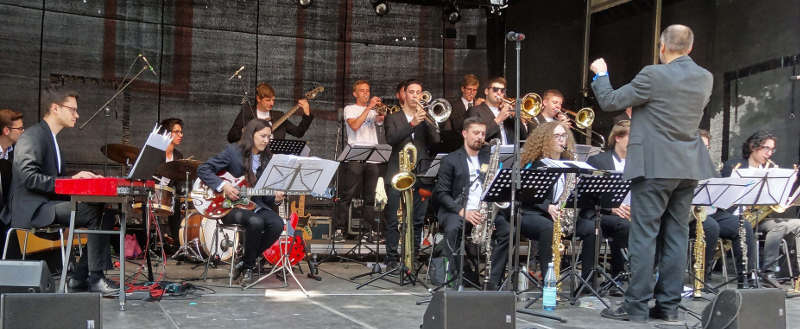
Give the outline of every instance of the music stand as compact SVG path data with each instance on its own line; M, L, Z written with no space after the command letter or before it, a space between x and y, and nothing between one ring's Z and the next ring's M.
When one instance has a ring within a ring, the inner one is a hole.
M578 209L594 208L595 212L593 220L594 226L594 266L587 277L592 279L597 272L606 280L610 282L621 291L623 290L603 267L599 265L600 239L602 233L600 210L619 207L630 190L630 181L622 180L622 172L611 173L597 172L591 175L581 175L577 176L578 181L574 190L568 199L567 204L572 204L575 210L574 215L578 216ZM595 289L576 269L576 255L572 253L573 265L569 276L559 279L562 280L570 276L577 276L582 285L570 298L570 303L574 305L584 288L588 288L592 294L608 308L608 304L603 300ZM573 232L572 241L575 246L576 232ZM577 225L577 217L573 221Z
M302 157L283 154L276 154L272 158L253 189L264 191L282 191L289 195L309 194L313 193L322 194L329 184L338 166L338 162L334 161L311 157ZM283 275L284 287L286 287L286 273L288 272L298 285L304 294L308 297L308 294L293 272L289 254L294 242L293 236L289 236L284 231L279 239L281 256L280 265L275 265L270 272L243 288L247 289L259 283L273 274L281 271ZM291 227L284 217L284 223L287 227Z
M272 139L269 144L271 154L283 154L305 156L309 156L310 150L307 146L306 141L300 140L278 139Z
M416 176L419 181L425 184L434 185L440 166L441 161L448 153L437 153L435 157L432 160L427 170L423 173Z
M749 186L755 183L753 179L747 179L732 177L725 177L723 178L712 178L700 181L695 189L692 204L694 206L712 206L721 209L726 209L732 206L733 201L746 192ZM729 283L730 281L724 283L717 287L710 287L705 284L705 278L698 278L693 271L689 271L693 281L700 281L703 285L703 291L714 294L718 294L718 288ZM743 223L740 218L741 229L744 229ZM742 241L746 241L745 237L741 237ZM742 257L746 257L746 252Z
M739 208L739 231L742 235L744 231L744 218L742 214L745 206L758 206L756 205L768 206L782 204L789 198L794 183L797 179L796 170L783 168L773 168L769 169L755 168L749 168L745 169L737 169L732 172L732 177L748 178L755 180L754 184L732 203ZM747 274L747 250L744 249L742 258L743 268L738 277L738 289L747 288L747 283L745 279ZM752 275L756 288L760 288L759 276L760 272L759 257L757 251L755 254L754 266ZM755 223L753 228L754 232L754 236L757 236L759 223ZM745 237L740 237L740 241L746 241Z
M339 155L337 156L336 161L343 162L372 163L380 164L388 162L392 149L390 145L386 144L347 144ZM356 252L360 252L362 246L363 234L363 223L359 228L359 234L355 245L343 254L340 255L336 250L336 244L334 236L330 241L330 249L328 255L323 259L318 262L322 263L334 258L363 264L365 263L346 257L351 254L355 257ZM352 218L352 212L348 212L348 223ZM376 267L374 265L369 274L371 274L375 271ZM374 193L374 191L361 191L362 193ZM362 205L362 207L371 206L375 205ZM362 219L363 220L376 220L374 219ZM378 254L377 248L374 252Z

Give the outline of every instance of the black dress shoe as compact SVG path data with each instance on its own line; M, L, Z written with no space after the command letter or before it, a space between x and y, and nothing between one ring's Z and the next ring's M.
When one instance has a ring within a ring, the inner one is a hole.
M240 261L234 265L232 280L235 280L239 278L245 268L243 261Z
M242 286L246 286L253 282L254 276L254 269L250 267L247 267L243 272L242 277L240 281L240 285Z
M673 312L665 311L657 307L649 308L649 316L650 318L662 320L670 322L679 322L679 316L677 312Z
M117 283L109 279L105 278L101 278L101 279L93 283L89 283L88 286L90 292L96 292L100 293L104 295L113 295L119 293L119 287Z
M86 280L84 279L85 280L76 279L71 277L68 281L68 287L69 291L84 291L88 289L88 285Z
M607 318L622 321L627 321L644 323L648 321L646 317L632 316L629 314L627 312L621 305L616 308L606 308L601 311L601 316Z

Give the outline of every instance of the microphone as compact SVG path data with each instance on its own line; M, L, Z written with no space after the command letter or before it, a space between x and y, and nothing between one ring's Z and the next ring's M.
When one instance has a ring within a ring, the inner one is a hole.
M238 76L240 72L244 70L245 69L245 65L243 65L231 75L228 80L232 80L233 78Z
M506 36L506 38L508 41L512 41L516 42L518 41L522 41L525 39L525 35L522 33L518 33L513 31L509 31Z
M794 75L796 76L791 76L790 75L789 80L800 80L800 75Z
M139 55L144 61L151 72L156 76L158 76L158 75L151 64L150 64L148 60L143 54L139 54Z

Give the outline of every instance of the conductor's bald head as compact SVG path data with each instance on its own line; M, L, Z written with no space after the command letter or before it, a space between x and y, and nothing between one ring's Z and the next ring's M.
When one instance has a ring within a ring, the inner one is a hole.
M665 47L667 51L677 54L688 54L692 48L694 35L691 29L685 25L676 24L668 26L661 34L660 39L660 44Z

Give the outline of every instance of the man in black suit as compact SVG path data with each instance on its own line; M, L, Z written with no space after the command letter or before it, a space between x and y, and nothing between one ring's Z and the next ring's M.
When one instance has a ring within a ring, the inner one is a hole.
M0 173L3 173L0 177L0 183L2 187L0 191L0 210L7 204L8 198L11 174L11 165L13 161L14 146L20 136L24 131L23 114L19 112L9 109L2 109L0 112ZM18 255L19 253L16 237L12 237L9 244L11 255ZM4 244L8 227L0 221L0 245Z
M421 82L414 80L409 80L406 84L402 110L389 115L385 119L384 123L387 143L393 147L386 170L385 181L388 201L385 210L385 232L387 255L387 263L391 268L399 260L398 247L399 232L397 211L400 203L400 192L391 187L392 177L399 172L399 154L406 144L411 143L416 147L417 155L417 160L414 173L423 173L429 168L433 155L429 150L429 145L434 145L440 141L439 132L435 122L425 120L427 114L419 104L419 98L422 92ZM415 247L420 240L422 227L428 203L422 200L419 193L414 193L414 221ZM414 190L419 188L422 184L418 179Z
M463 147L448 154L441 162L435 190L435 198L439 205L438 216L439 223L445 235L445 253L450 259L450 264L458 264L454 256L460 245L461 229L471 230L475 226L486 220L495 220L495 230L492 234L492 243L499 246L493 248L491 274L487 289L492 290L496 289L502 278L505 263L498 260L506 255L502 252L507 249L509 234L509 223L505 220L497 221L493 218L483 218L480 212L482 185L488 175L495 173L481 173L481 166L488 164L490 157L490 148L484 144L486 126L478 118L471 117L464 120L462 134L464 141ZM468 223L466 227L462 224L465 220Z
M674 321L678 318L677 310L683 290L682 280L686 262L688 244L690 204L698 180L716 176L710 157L698 134L698 129L705 107L709 100L713 84L713 75L695 63L688 55L692 48L693 32L684 25L671 25L661 33L659 58L663 64L647 66L638 73L632 82L614 90L611 86L605 61L597 58L589 67L595 74L592 87L601 109L608 112L623 110L629 106L633 106L633 111L626 162L623 178L631 181L632 220L629 237L631 277L622 307L604 309L601 315L613 319L646 322L649 316ZM649 310L648 301L654 297L656 301L655 309ZM658 279L653 281L653 269L658 266Z
M556 89L549 89L542 93L542 109L539 115L535 117L535 119L527 123L528 129L535 129L539 124L560 120L569 126L571 126L571 122L567 116L561 112L564 99L563 93Z
M476 117L487 126L485 139L487 142L498 137L503 144L510 144L514 143L514 111L513 107L503 101L506 93L506 80L502 77L498 77L490 80L487 87L484 91L486 98L485 102L468 109L467 113L467 117ZM528 135L521 124L520 138L523 139Z
M241 109L228 133L227 137L228 143L236 143L241 137L243 127L251 120L255 118L266 120L272 124L284 115L284 112L272 110L275 103L275 93L273 88L266 82L261 82L256 89L256 107L255 111L251 108L249 104L243 104ZM303 113L300 123L296 125L288 120L284 122L276 129L272 133L273 139L284 139L287 133L298 138L302 138L308 129L313 119L307 99L300 99L296 104L302 108Z
M70 224L71 205L69 201L62 201L54 194L56 178L62 175L62 154L56 136L65 128L73 128L78 118L77 93L73 91L53 89L48 89L43 96L44 114L43 120L29 128L18 140L12 172L11 192L9 204L3 214L3 220L15 227L25 228L46 226L54 223L66 226ZM80 289L88 287L89 291L107 294L116 293L118 288L116 283L105 278L103 271L111 267L109 253L109 235L101 234L89 234L86 257L81 258L69 282L69 289ZM110 231L115 222L101 219L103 204L79 203L77 209L75 227L101 228ZM81 171L71 177L76 179L102 177L87 171Z
M604 236L613 238L611 245L611 276L615 277L624 271L625 260L622 251L627 245L630 222L630 199L626 198L619 207L610 209L602 209L599 215L601 220L601 230L597 238L602 240ZM629 133L629 122L628 124L614 125L608 139L609 150L592 156L587 159L588 164L598 169L620 171L624 170ZM586 278L594 266L594 252L595 240L594 229L595 209L582 209L576 227L576 234L583 240L581 256L583 277L592 282L595 278Z
M462 125L467 113L468 109L483 103L485 99L476 96L479 86L479 82L478 77L473 74L468 74L464 76L460 86L461 97L449 100L452 109L449 118L442 124L441 133L441 143L435 146L435 153L449 153L455 151L463 146Z

